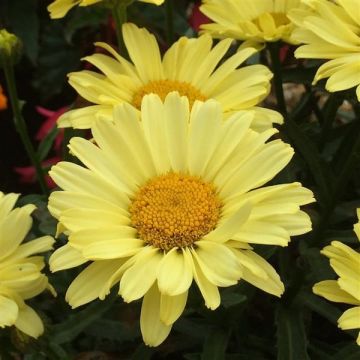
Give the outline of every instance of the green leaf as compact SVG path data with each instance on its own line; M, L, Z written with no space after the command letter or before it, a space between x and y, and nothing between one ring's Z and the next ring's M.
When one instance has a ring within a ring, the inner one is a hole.
M238 305L246 301L248 297L243 294L240 294L234 291L237 289L233 287L230 288L224 289L221 294L221 303L224 308L229 308L233 306Z
M103 301L98 301L88 306L83 310L75 314L70 316L67 320L57 325L53 326L51 333L53 334L51 338L53 343L62 344L70 342L78 336L85 328L98 319L111 307L117 296L113 294Z
M276 314L277 336L278 360L310 360L307 351L307 340L304 325L302 311L298 308L286 308L280 305L277 309Z
M343 359L350 360L356 360L360 359L360 347L355 342L348 344L336 353L334 355L331 360L345 360Z
M228 342L230 333L218 328L211 331L205 341L201 358L203 360L221 360L225 359L225 355Z
M59 131L59 129L55 126L45 137L41 142L37 150L37 154L39 161L43 161L47 156L52 147L57 135L58 135Z
M301 301L301 303L313 311L329 320L333 324L337 325L337 320L341 315L341 311L336 307L322 298L318 296L311 294L313 293L301 292L297 298L298 301Z

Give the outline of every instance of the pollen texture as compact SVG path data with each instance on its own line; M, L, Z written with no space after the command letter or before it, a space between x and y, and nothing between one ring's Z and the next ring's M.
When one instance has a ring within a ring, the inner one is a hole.
M181 96L185 96L189 99L190 108L196 100L204 101L208 99L202 93L189 83L171 80L160 80L158 81L153 81L141 87L135 94L133 98L132 103L136 108L140 109L142 99L145 95L153 93L156 94L164 101L167 94L173 91L177 91Z
M215 187L211 184L204 182L200 178L193 176L175 173L167 173L169 174L159 176L149 181L141 187L132 202L130 208L132 225L137 229L139 237L149 244L167 251L174 247L185 247L190 246L196 241L200 239L215 228L219 219L222 205L220 200L217 195Z

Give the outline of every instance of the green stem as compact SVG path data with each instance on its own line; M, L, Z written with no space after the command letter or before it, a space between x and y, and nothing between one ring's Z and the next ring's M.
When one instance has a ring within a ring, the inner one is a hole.
M28 134L26 123L22 115L22 111L18 97L16 85L15 80L13 64L11 62L6 56L2 56L2 62L3 66L6 80L7 84L7 88L14 116L14 121L15 127L20 136L26 151L32 163L35 168L37 179L40 185L42 191L47 197L48 193L48 188L47 188L44 176L44 172Z
M112 12L113 18L115 22L115 28L118 44L118 48L119 52L123 57L128 58L128 55L126 47L124 41L122 31L122 26L127 20L127 10L128 2L117 1L113 4L112 8Z
M167 36L167 40L169 47L174 41L174 22L173 18L174 10L173 0L166 0L165 3L166 23Z

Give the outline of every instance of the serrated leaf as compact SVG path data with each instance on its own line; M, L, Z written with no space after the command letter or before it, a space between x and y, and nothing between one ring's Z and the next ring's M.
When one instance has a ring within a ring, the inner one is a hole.
M307 339L305 331L302 313L299 308L286 308L281 305L279 305L276 312L277 340L277 347L278 351L277 360L310 360L307 351Z

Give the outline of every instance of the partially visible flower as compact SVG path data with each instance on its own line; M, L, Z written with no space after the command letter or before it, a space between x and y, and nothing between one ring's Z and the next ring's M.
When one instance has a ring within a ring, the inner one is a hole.
M338 241L333 241L330 246L327 246L320 252L330 259L330 265L339 277L337 280L328 280L322 281L314 285L313 292L331 301L349 304L355 306L345 311L338 320L338 326L343 330L360 329L360 253L346 245ZM360 222L354 225L354 230L360 242ZM360 331L357 340L357 344L360 345ZM357 212L358 219L360 217L360 208Z
M293 34L293 39L298 42L305 44L301 46L296 50L295 55L298 58L327 59L331 60L320 66L314 78L314 83L327 77L326 88L329 92L335 92L357 87L356 92L358 100L360 101L360 2L353 0L338 0L334 1L322 0L309 0L305 2L308 6L305 9L294 11L290 14L292 20L298 27Z
M48 6L48 10L50 13L50 17L54 19L61 18L65 16L70 9L77 5L84 7L100 2L105 0L56 0ZM161 5L165 0L137 0L142 2L149 3L157 5ZM126 3L130 3L133 1L125 0L118 0L119 2L122 1Z
M49 132L55 128L58 118L68 110L68 107L66 106L54 111L38 106L36 108L37 112L44 116L45 120L39 129L35 136L36 140L41 141L49 134ZM53 147L56 154L57 155L43 161L41 165L45 168L47 168L52 165L54 165L61 160L61 151L64 134L63 128L61 129L55 139ZM19 174L21 183L35 183L37 178L36 173L34 166L27 166L23 167L14 167L15 172ZM48 187L51 188L55 187L55 185L51 178L46 174L45 179Z
M56 124L60 116L64 114L64 113L70 109L67 105L56 110L51 110L43 108L44 107L37 106L36 109L38 113L44 116L46 120L43 123L39 129L36 135L36 140L40 141L44 139L49 132L56 127ZM63 130L60 130L56 138L54 143L54 147L55 151L60 151L63 140L64 135Z
M213 310L220 305L219 287L229 287L242 279L275 296L282 296L284 286L274 268L252 249L252 244L287 246L291 236L303 234L311 230L311 219L299 207L314 201L312 192L297 183L263 186L288 164L293 155L293 149L280 140L267 141L277 130L272 128L260 134L249 129L253 113L236 113L225 122L220 104L214 100L203 102L196 101L190 110L188 99L173 91L162 102L159 96L153 94L143 97L141 113L127 103L115 106L113 122L100 118L92 127L93 142L80 138L70 140L70 150L84 165L62 162L51 168L50 175L62 190L51 193L48 206L52 215L59 221L58 229L69 234L68 243L55 251L50 258L51 271L57 271L88 264L71 284L65 298L74 309L98 298L104 299L112 287L120 283L119 293L127 303L143 298L140 322L143 338L146 344L156 346L166 339L173 323L182 315L191 285L194 281L201 292L207 307Z
M37 176L36 171L34 166L25 166L23 167L14 167L14 171L20 176L19 182L21 183L28 184L32 184L36 182L37 180ZM48 168L53 165L54 165L60 161L61 161L61 157L57 156L55 156L48 159L44 160L41 164L43 168ZM53 181L49 175L45 175L45 179L46 183L49 188L53 188L57 186L56 185Z
M112 119L112 112L115 105L126 102L140 109L142 99L146 94L155 93L163 99L172 91L177 91L182 95L187 96L191 106L197 100L215 99L219 101L222 106L222 110L229 115L232 111L245 110L252 110L255 115L252 125L254 129L261 131L271 128L273 123L282 123L283 119L280 114L272 110L256 107L269 93L272 74L268 68L262 65L253 65L240 68L238 67L257 51L253 47L240 50L221 63L231 44L231 39L223 40L213 47L211 36L207 35L191 39L183 37L173 44L161 59L159 47L154 36L145 29L141 29L133 24L128 23L123 26L124 41L133 64L122 57L108 45L104 43L96 44L111 53L113 57L97 53L84 59L98 68L103 74L87 70L71 73L69 77L69 82L78 92L83 97L96 105L70 111L64 114L59 120L58 127L90 128L96 118L104 118Z
M202 32L210 33L215 38L224 38L229 37L238 40L246 40L257 43L270 42L281 40L289 43L293 43L291 36L294 26L288 17L289 11L299 6L301 0L202 0L203 4L199 9L215 23L207 24L201 26Z
M198 32L200 28L201 25L206 24L211 22L211 20L205 15L201 12L199 3L197 3L192 7L191 12L189 19L189 23L192 28L196 31Z
M0 85L0 110L4 110L7 109L7 98L3 91L2 87Z
M0 327L14 326L26 334L32 337L37 338L43 333L44 329L42 321L34 309L27 305L25 301L34 297L44 291L49 286L47 277L41 271L45 265L43 257L36 254L51 250L54 240L51 236L45 236L31 241L23 242L32 225L32 221L31 214L35 208L31 203L22 207L13 209L19 195L13 193L5 195L0 191L0 302Z

